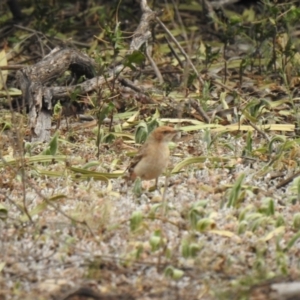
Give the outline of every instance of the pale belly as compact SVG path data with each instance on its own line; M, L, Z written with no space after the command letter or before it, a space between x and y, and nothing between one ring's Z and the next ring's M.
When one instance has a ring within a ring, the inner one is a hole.
M165 151L155 153L155 155L145 158L137 164L135 168L134 169L135 174L145 180L150 180L159 177L166 168L168 164L169 156L169 152L168 145L166 145Z

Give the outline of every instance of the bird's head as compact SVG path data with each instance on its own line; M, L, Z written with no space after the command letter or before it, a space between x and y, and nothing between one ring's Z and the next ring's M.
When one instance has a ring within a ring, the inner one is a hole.
M149 138L154 140L158 142L170 142L178 132L178 130L168 126L161 126L152 131L149 137Z

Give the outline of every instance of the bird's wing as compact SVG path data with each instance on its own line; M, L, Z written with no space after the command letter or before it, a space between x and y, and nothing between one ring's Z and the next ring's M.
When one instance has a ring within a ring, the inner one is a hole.
M143 157L147 155L149 148L148 144L146 141L145 144L142 145L138 152L132 159L127 169L129 172L130 174L130 176L133 171L133 170L137 164L141 161Z

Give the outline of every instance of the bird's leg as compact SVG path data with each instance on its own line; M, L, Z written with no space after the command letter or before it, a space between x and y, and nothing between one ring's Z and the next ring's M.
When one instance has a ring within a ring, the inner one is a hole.
M158 190L158 178L155 179L155 184L152 186L147 188L147 190L150 192L154 192L152 191Z

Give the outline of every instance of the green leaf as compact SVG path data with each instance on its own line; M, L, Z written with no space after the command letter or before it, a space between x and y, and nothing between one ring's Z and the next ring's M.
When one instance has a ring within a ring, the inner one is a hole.
M238 219L240 222L244 220L248 213L249 212L252 210L253 210L253 205L248 205L248 206L241 210L240 214L239 215Z
M143 63L145 59L145 58L144 54L140 51L139 50L135 50L130 54L126 55L125 60L124 58L123 64L125 67L129 67L130 68L134 71L136 70L135 64L139 65Z
M130 230L133 232L140 228L142 224L143 218L142 212L140 211L136 211L134 212L133 212L131 217L130 220Z
M88 169L92 167L98 167L99 165L99 161L98 160L96 161L90 161L83 166L83 169Z
M175 280L177 280L181 279L184 274L184 272L182 270L175 268L172 266L168 266L164 271L165 276Z
M50 201L57 201L58 200L67 198L67 195L62 194L59 194L52 196L49 198L47 199Z
M239 221L238 229L238 233L239 235L242 234L247 230L248 226L248 222L244 220L240 222Z
M113 103L114 102L109 102L108 104L104 106L98 114L97 117L99 124L102 124L105 118L113 111L115 107Z
M162 241L161 237L156 235L152 235L150 238L149 244L150 242L152 252L153 252L157 251L160 247Z
M195 257L197 254L201 249L200 245L196 243L191 242L188 240L184 240L182 243L181 247L181 251L184 258Z
M140 197L142 193L142 182L140 177L137 177L134 182L132 192L133 190L134 195L138 197Z
M203 218L198 221L196 225L196 229L200 232L202 232L206 231L215 227L215 221L212 219L207 218Z
M189 246L189 253L190 257L196 257L196 256L201 249L201 246L199 244L195 243L191 243Z
M300 230L300 213L296 213L293 217L293 223L292 221L294 229L299 230Z
M252 132L250 131L248 131L246 141L246 147L244 149L245 155L249 155L251 154L253 149L252 144L253 141L252 136Z
M268 198L268 215L274 215L275 213L275 207L274 200L270 198L269 200Z
M49 144L50 155L51 155L55 156L58 148L58 132L56 132L53 137Z
M275 26L276 25L276 21L272 18L269 18L270 23Z
M104 181L108 181L108 179L118 178L124 174L124 172L107 173L103 173L94 171L91 171L86 169L74 167L69 167L69 169L76 173L84 175L85 178L92 178Z
M286 250L290 250L294 245L296 242L300 237L300 231L298 231L290 240L287 244L286 249Z
M151 121L147 123L148 133L149 134L156 128L160 125L158 121L157 120L158 116L159 118L159 113L157 109L156 112L152 117L152 120Z
M181 279L184 274L185 273L181 270L176 268L173 269L173 274L172 278L175 280L177 280Z
M243 180L244 182L245 175L243 172L238 178L234 184L232 188L229 196L229 200L227 206L228 207L236 207L236 206L241 195L240 193L241 191Z
M53 111L53 115L60 116L62 113L62 108L63 108L59 100L55 105Z
M59 155L55 156L49 155L37 155L35 156L29 157L25 157L25 163L26 165L35 163L54 162L58 161L62 161L66 162L69 157L64 155ZM22 162L24 160L17 158L18 159L12 158L13 159L9 158L11 159L6 159L5 162L1 161L0 162L0 167L2 167L6 165L7 164L11 166L16 166Z
M182 168L186 167L192 164L201 163L202 163L208 160L214 162L227 162L231 160L227 158L217 157L211 157L201 156L199 157L192 157L185 159L176 165L171 172L171 173L175 173L179 172Z
M157 213L162 206L162 203L157 203L153 205L152 204L148 217L153 220L154 219L155 219Z
M163 244L162 235L161 237L161 232L160 230L156 230L151 236L149 242L149 243L151 246L151 250L154 252L158 250Z
M139 123L136 129L135 136L135 142L139 144L143 143L146 139L149 133L148 131L148 127L146 123L144 122L140 122L142 123Z
M1 133L6 130L8 130L12 128L12 126L11 122L4 121L1 125L2 129L0 133Z
M56 132L49 143L49 145L42 153L42 155L50 155L55 156L58 148L58 132Z
M0 204L0 219L4 220L6 219L8 215L8 211L6 207L4 205Z
M183 257L185 258L189 258L190 255L189 250L189 241L185 240L184 240L181 245L181 252Z
M197 224L198 221L205 216L205 208L208 201L203 200L199 200L201 201L196 202L189 211L188 214L188 218L193 228L196 228Z
M275 226L277 227L284 226L285 224L285 219L282 215L278 215L276 221Z

